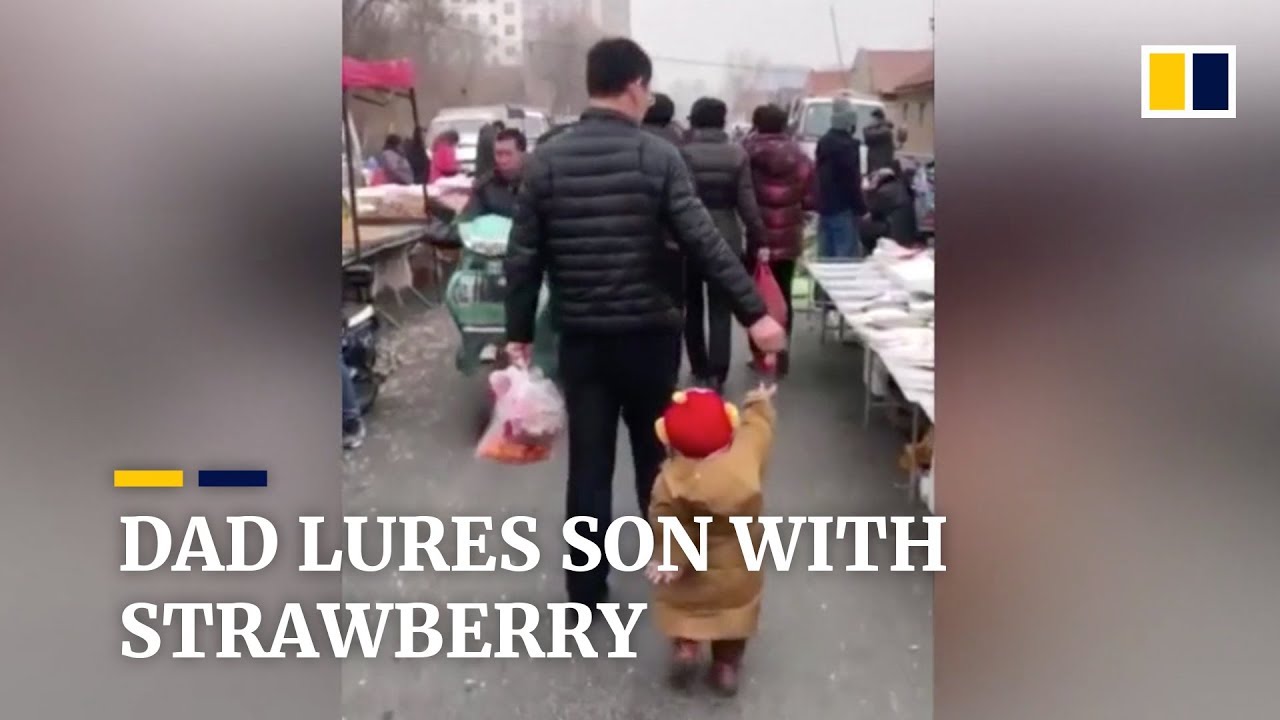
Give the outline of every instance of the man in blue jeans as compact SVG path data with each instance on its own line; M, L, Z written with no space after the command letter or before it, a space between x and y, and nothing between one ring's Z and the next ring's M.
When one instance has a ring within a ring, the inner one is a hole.
M351 372L340 354L340 364L342 403L342 437L344 449L354 449L359 447L363 442L365 430L357 400Z
M857 222L867 211L861 188L862 179L860 142L856 136L857 118L853 105L838 97L833 103L832 125L818 142L815 153L818 187L819 239L818 258L855 258L861 256L861 246L857 234Z
M832 123L830 128L818 142L815 153L818 197L818 256L819 260L834 259L851 259L860 257L862 248L858 236L858 221L867 211L861 188L862 175L860 142L855 133L857 126L856 112L851 104L839 97L833 101ZM824 320L828 328L839 324L839 316L829 309ZM819 287L814 300L826 306L830 297Z

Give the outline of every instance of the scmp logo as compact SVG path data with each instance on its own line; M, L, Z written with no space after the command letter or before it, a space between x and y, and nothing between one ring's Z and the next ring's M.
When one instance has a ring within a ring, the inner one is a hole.
M1236 45L1143 45L1142 50L1142 118L1236 118Z

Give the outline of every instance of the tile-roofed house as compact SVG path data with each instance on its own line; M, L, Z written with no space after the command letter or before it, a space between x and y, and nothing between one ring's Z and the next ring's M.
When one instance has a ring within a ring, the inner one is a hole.
M912 92L928 88L932 88L934 81L934 65L931 57L929 62L925 67L900 81L890 92L895 95Z
M831 95L851 87L853 78L853 71L842 69L809 71L805 84L805 92L810 95Z
M933 83L934 65L933 50L859 50L854 62L851 85L855 90L876 95L885 103L887 117L899 127L907 129L908 135L902 151L932 155L934 134L933 113L934 87Z
M922 71L933 63L933 51L929 49L915 50L874 50L860 49L857 53L852 70L852 81L854 88L862 92L877 94L891 92L905 80Z

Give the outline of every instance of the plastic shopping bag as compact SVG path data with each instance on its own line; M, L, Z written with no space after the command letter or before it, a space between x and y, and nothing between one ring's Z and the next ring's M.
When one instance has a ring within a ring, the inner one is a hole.
M476 449L476 457L506 464L528 464L542 461L549 458L554 441L565 425L565 409L563 400L556 386L537 369L512 366L492 372L488 378L495 399L492 418Z
M785 328L787 324L787 305L785 296L771 270L769 265L767 253L762 253L755 265L754 278L755 285L765 304L767 314ZM755 367L770 370L774 369L767 366L765 356L752 344L751 348L753 355Z

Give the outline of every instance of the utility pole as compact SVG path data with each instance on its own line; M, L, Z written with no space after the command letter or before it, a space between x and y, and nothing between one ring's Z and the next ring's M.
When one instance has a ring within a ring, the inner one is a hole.
M838 64L843 70L845 67L842 48L838 32L837 22L834 4L829 6L831 24Z

